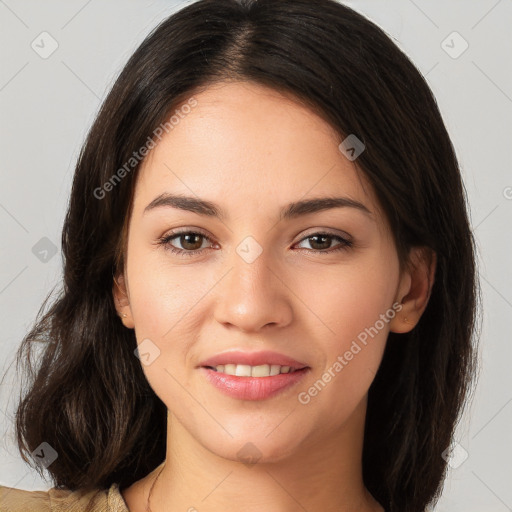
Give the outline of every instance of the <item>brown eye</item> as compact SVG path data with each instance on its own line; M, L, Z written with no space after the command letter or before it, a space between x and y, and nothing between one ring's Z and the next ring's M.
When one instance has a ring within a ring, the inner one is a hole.
M165 249L177 254L185 256L192 256L202 252L204 248L203 243L205 240L211 242L210 238L201 233L193 231L182 231L184 232L172 233L163 237L158 240L158 243L164 247ZM177 248L175 244L179 245Z
M190 250L197 250L201 248L202 242L204 236L200 234L196 233L184 233L186 234L181 234L177 237L180 242L183 249Z
M313 242L309 244L311 244L312 248L319 250L323 250L328 249L330 248L333 237L326 235L312 235L314 236L308 238L310 241L313 240Z
M322 254L335 252L336 251L345 250L353 246L353 242L342 237L341 236L328 233L316 233L304 238L299 244L307 240L313 251ZM332 249L331 247L333 239L334 240L338 240L340 243Z

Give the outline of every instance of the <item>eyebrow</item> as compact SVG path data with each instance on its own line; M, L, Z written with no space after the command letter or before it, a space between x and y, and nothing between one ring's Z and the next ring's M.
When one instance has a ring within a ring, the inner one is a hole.
M305 215L336 208L347 207L353 208L373 218L373 213L363 204L347 197L321 197L293 202L284 207L280 212L279 221L293 219ZM169 207L181 210L193 212L204 216L215 217L225 221L228 217L226 213L221 207L210 201L197 198L197 197L178 195L163 193L151 201L145 208L143 214L155 209L162 207Z

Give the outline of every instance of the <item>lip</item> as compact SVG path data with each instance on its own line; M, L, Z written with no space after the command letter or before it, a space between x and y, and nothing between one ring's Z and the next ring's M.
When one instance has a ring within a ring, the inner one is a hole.
M274 376L262 377L245 377L228 375L202 366L200 370L211 384L224 394L233 398L244 400L263 400L272 397L297 384L310 371L310 367L305 367L292 373L279 374Z
M289 366L294 369L302 369L307 367L307 365L292 358L276 352L270 351L249 352L237 351L227 351L209 358L201 362L198 367L214 367L219 365L232 364L240 364L252 366L256 366L266 364L272 365ZM261 377L260 379L266 379L266 377ZM243 379L250 379L248 376Z

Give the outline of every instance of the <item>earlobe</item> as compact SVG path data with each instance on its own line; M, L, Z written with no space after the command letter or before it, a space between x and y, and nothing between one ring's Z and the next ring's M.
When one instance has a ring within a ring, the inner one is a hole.
M134 328L129 299L125 278L122 273L114 277L114 282L112 290L114 300L115 308L123 323L128 328Z
M390 323L390 331L397 333L403 333L411 331L417 324L427 306L432 290L434 282L437 259L436 253L427 247L413 247L411 250L408 268L404 271L395 300L402 305L400 312L396 315Z

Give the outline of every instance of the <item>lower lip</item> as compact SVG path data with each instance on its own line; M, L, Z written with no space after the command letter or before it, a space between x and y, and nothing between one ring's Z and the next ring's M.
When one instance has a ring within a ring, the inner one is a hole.
M269 398L298 383L305 375L308 371L309 367L289 373L285 373L266 377L245 377L228 375L202 366L200 369L210 383L226 395L239 399L246 400L263 400Z

